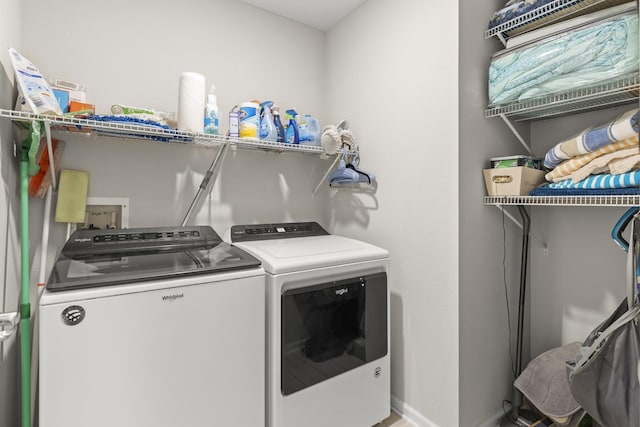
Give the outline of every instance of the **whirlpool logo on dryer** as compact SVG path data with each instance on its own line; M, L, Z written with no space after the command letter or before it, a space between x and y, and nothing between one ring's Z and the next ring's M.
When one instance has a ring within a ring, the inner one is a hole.
M349 292L349 289L347 288L343 288L341 289L337 289L335 292L336 295L341 296Z
M162 300L165 301L172 302L178 299L184 298L184 293L179 293L181 294L162 295Z

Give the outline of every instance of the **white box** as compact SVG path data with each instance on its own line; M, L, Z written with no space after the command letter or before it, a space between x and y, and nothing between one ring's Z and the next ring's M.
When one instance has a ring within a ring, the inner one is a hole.
M524 167L509 167L507 168L502 168L484 169L483 171L487 192L489 196L501 196L526 195L535 188L544 182L545 171Z

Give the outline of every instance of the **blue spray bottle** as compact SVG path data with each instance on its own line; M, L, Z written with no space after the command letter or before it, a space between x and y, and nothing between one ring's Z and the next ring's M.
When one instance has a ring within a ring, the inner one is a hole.
M272 111L274 124L276 129L277 135L277 142L281 143L285 143L285 131L282 123L280 117L279 106L275 105L271 108Z
M277 142L277 131L271 109L273 105L273 101L266 101L261 103L262 111L262 116L260 124L259 138L265 140L273 142Z
M285 142L291 144L299 144L299 133L298 126L296 120L297 113L294 109L286 110L287 115L288 125L285 132Z

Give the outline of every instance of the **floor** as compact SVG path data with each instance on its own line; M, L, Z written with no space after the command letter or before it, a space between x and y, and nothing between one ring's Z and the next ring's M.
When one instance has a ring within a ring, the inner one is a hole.
M372 427L416 427L415 425L407 420L402 419L398 414L392 411L391 415L386 419L379 423Z

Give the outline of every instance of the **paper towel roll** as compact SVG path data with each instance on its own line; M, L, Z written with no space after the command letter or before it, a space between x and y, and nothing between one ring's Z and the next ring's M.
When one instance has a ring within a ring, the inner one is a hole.
M205 77L199 73L191 72L185 72L180 75L179 85L178 122L178 130L200 133L203 132L205 102Z

